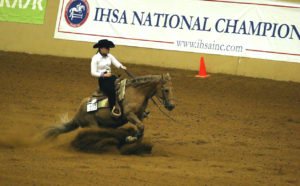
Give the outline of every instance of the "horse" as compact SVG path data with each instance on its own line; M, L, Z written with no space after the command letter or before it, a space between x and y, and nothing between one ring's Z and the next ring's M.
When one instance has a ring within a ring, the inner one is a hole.
M145 111L147 107L149 99L153 99L151 98L155 95L168 111L172 111L175 107L173 95L173 89L170 75L167 73L160 75L151 75L138 77L127 81L125 91L126 89L126 93L124 98L120 105L122 109L122 115L117 119L111 117L111 112L109 108L104 109L100 109L96 111L92 112L87 112L87 104L90 99L89 97L83 99L77 112L73 118L69 122L63 123L59 125L50 127L45 133L44 136L47 138L55 138L61 134L69 132L74 130L80 127L94 127L112 129L117 129L123 126L129 122L135 127L134 133L132 135L126 136L124 140L129 143L132 143L142 138L144 133L144 125L143 120L146 116Z
M81 4L77 4L76 7L71 8L69 11L70 15L68 16L72 18L70 19L73 20L73 18L77 18L79 16L81 19L82 17L82 10L85 10L85 6L80 3ZM76 14L76 12L78 13L80 14Z

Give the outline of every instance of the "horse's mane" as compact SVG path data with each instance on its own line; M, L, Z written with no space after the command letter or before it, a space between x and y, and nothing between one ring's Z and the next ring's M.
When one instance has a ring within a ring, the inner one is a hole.
M128 85L132 85L136 87L137 86L143 85L150 82L154 81L159 80L162 78L162 75L148 75L146 76L140 76L133 79L131 79L127 81Z

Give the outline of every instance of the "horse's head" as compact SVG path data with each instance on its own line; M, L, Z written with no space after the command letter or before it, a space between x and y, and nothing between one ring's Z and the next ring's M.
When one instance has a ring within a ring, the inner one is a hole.
M163 74L161 80L161 86L159 86L160 90L158 90L156 95L162 100L163 100L164 107L170 111L174 109L175 107L175 105L173 95L173 89L171 79L171 77L168 72L167 74Z
M85 6L80 3L76 5L77 10L80 11L84 10L85 12Z

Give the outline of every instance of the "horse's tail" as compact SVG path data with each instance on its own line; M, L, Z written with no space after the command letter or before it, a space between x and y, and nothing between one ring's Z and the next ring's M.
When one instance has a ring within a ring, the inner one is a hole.
M44 134L44 136L46 139L55 138L61 134L64 133L70 132L78 128L79 126L79 125L74 119L70 121L62 124L50 127Z

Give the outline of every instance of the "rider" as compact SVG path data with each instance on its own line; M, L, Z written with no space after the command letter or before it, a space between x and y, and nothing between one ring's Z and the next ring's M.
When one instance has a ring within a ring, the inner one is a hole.
M109 101L109 105L112 111L112 116L117 117L119 117L121 112L120 109L119 104L116 104L116 98L115 87L114 83L116 79L115 75L111 74L111 70L110 65L112 64L118 68L120 68L124 70L128 69L120 63L114 56L110 54L110 48L114 48L115 46L113 42L106 39L102 39L104 40L100 40L95 44L94 44L93 48L98 48L98 49L97 53L93 56L91 63L91 72L92 76L98 77L98 83L101 91L103 91L108 97Z

